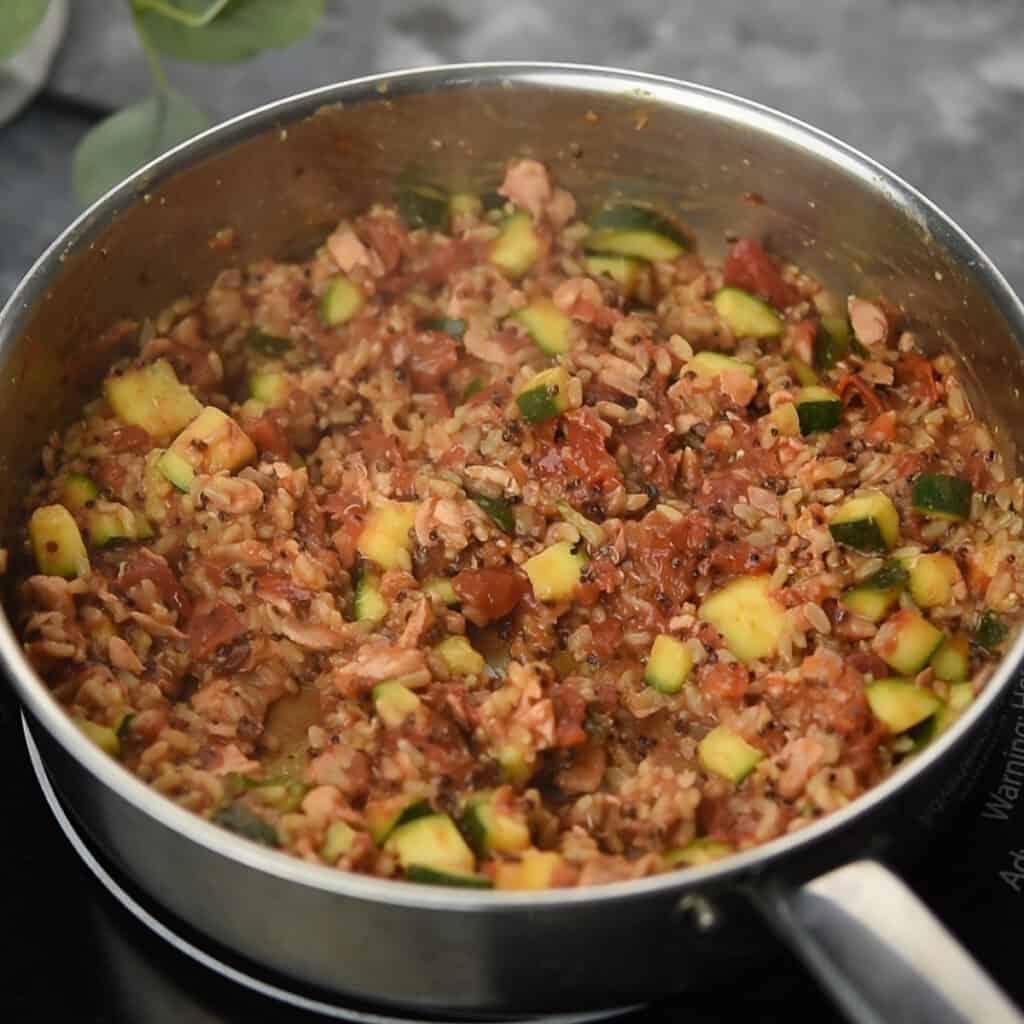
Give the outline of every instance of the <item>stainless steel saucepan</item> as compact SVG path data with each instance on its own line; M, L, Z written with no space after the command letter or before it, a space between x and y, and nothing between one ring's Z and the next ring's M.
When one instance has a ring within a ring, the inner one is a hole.
M705 250L717 256L730 235L758 235L836 290L882 296L915 312L922 339L960 355L979 410L997 423L1010 463L1024 435L1024 419L1014 415L1024 388L1024 309L990 261L951 221L906 184L856 151L788 117L731 96L667 79L605 69L559 65L492 64L445 67L364 79L307 93L255 111L199 136L137 174L87 211L39 260L0 315L0 402L7 428L0 436L0 520L10 535L46 435L73 419L115 353L108 328L121 318L144 318L184 293L206 288L225 264L308 253L340 217L391 195L396 176L416 166L431 180L462 188L493 187L510 156L535 155L586 204L616 192L665 203L695 229ZM574 1010L635 1003L742 976L751 963L788 944L858 1021L1018 1021L1016 1010L882 862L908 862L943 822L970 779L1024 652L1019 638L974 706L937 743L868 795L811 827L715 865L607 887L534 893L460 891L354 876L309 864L249 843L186 812L146 787L84 739L35 676L6 619L0 625L0 660L28 710L49 774L81 826L124 873L179 918L250 960L327 991L382 1004L474 1014ZM237 245L229 252L208 243L225 226L235 229Z

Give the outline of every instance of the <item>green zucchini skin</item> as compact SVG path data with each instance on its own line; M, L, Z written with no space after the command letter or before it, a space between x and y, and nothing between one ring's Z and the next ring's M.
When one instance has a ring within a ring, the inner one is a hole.
M829 526L830 531L834 539L838 542L865 553L883 552L888 549L877 521L872 518L842 523L834 523Z
M292 349L293 345L289 339L270 334L254 327L250 329L246 337L246 345L251 349L263 355L274 357L280 357Z
M923 473L914 478L912 489L912 503L915 510L928 517L958 521L966 520L970 516L973 488L970 482L957 476L933 473Z
M715 309L736 336L747 336L760 339L776 337L782 333L784 325L782 317L766 302L757 296L741 288L734 286L725 286L715 293L712 300Z
M461 319L443 317L426 319L419 322L417 326L421 330L436 331L447 334L458 342L463 340L467 326L465 321Z
M280 842L276 829L262 818L240 803L233 802L222 807L215 812L211 819L216 824L254 842L273 848L280 847Z
M895 546L899 533L899 518L898 513L890 498L881 492L873 492L844 501L836 511L829 524L829 530L836 541L866 553L886 551Z
M590 219L590 232L584 243L588 251L610 255L630 256L653 261L673 259L690 246L689 240L667 217L653 209L630 204L604 206Z
M546 387L537 387L524 392L517 397L517 404L524 418L530 422L541 422L559 415L560 411Z
M820 432L828 432L839 426L842 418L842 401L838 396L824 388L813 386L803 388L796 398L796 407L800 425L801 434L805 436Z
M897 602L908 580L908 572L897 560L890 560L880 569L856 585L845 590L840 597L840 604L872 622L880 622Z
M335 327L347 323L362 309L365 303L365 297L358 286L343 274L337 274L330 281L322 297L320 305L320 318L327 327Z
M397 204L401 218L410 229L426 228L444 232L448 231L450 215L449 196L445 191L433 185L421 184L400 189L397 196Z
M510 503L503 499L496 499L481 495L470 497L504 532L511 534L515 532L515 517Z
M974 643L989 653L995 653L1006 639L1009 631L1007 626L1000 616L990 609L986 609L979 618L975 630Z
M880 569L866 578L859 584L859 588L868 588L876 590L886 590L896 587L906 586L909 576L908 572L898 560L892 558Z
M886 678L873 683L865 688L865 693L872 712L892 733L898 735L924 723L938 711L942 703L934 694L916 685L912 680L900 678Z
M814 368L820 371L827 371L846 358L850 351L851 341L851 327L844 317L823 316L819 323L814 343L813 356Z
M430 884L464 888L485 889L494 888L491 880L482 875L447 872L426 866L413 864L406 868L405 874L408 881L424 884Z

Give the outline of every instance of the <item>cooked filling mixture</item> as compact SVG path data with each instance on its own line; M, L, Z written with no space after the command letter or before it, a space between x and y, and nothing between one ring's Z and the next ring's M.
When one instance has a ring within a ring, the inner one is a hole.
M422 882L515 889L596 884L701 864L797 830L856 799L949 727L984 685L1018 618L1024 576L1023 481L1008 479L988 428L974 418L951 357L923 355L905 312L873 297L836 298L750 237L733 242L722 266L706 263L671 216L644 206L610 202L585 220L539 162L516 160L496 193L482 198L421 185L338 226L309 261L224 270L206 295L182 299L152 322L112 328L131 348L76 424L50 441L29 507L19 625L28 657L87 737L170 800L252 840L337 869Z

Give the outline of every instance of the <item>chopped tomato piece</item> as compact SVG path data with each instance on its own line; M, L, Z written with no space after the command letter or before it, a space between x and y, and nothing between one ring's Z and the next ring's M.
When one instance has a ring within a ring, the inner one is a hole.
M281 459L287 459L291 453L291 445L286 434L277 421L273 411L257 418L245 420L242 425L243 430L249 436L260 452L269 452Z
M438 387L458 363L458 351L454 338L443 332L430 330L416 331L409 342L409 366L414 390L418 392L427 391Z
M359 224L359 232L379 257L386 273L394 271L401 262L407 235L403 227L396 217L370 217Z
M904 353L895 366L895 377L898 384L906 386L917 399L933 403L939 399L938 387L931 361L925 357L915 353Z
M580 746L586 742L587 735L583 727L586 714L586 703L572 683L558 683L551 688L551 697L555 713L556 733L555 740L556 746L564 748Z
M750 681L750 672L744 665L734 662L717 662L702 667L698 674L698 684L702 692L715 704L740 705L745 697Z
M187 592L164 558L145 549L137 552L132 560L124 564L118 577L117 584L122 591L126 591L146 579L152 581L162 601L168 609L177 611L181 619L187 620L191 614L192 604Z
M724 268L725 283L752 292L766 300L779 309L784 309L796 303L800 296L796 288L786 282L760 242L753 239L742 239L733 244L726 257Z
M107 436L107 444L111 451L117 453L129 452L140 453L148 451L153 447L153 440L147 431L138 425L132 425L116 429Z
M235 610L223 601L219 601L209 606L198 608L191 618L189 625L189 648L191 656L199 661L208 659L220 648L236 639L245 632L245 625Z
M521 572L511 569L469 569L459 573L451 579L453 589L461 602L468 617L478 625L485 625L507 615L514 609L528 589L528 582Z
M604 434L596 417L588 409L577 409L563 416L566 442L562 449L562 458L570 472L574 473L592 487L602 487L606 484L621 482L621 475L617 464L606 448Z
M840 381L836 390L843 402L848 405L854 397L859 397L869 414L876 417L886 411L886 405L873 387L858 374L848 372Z

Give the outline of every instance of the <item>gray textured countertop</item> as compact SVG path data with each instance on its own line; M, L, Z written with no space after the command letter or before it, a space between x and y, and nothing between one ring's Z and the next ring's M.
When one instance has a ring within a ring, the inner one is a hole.
M1019 171L1024 145L1024 7L1015 0L781 0L719 0L713 5L695 0L634 0L628 5L601 0L330 0L325 20L313 38L245 65L216 68L174 65L170 77L219 119L290 92L373 71L456 60L539 59L611 64L688 79L750 97L793 114L857 146L897 171L938 203L980 242L1019 290L1024 286L1024 232L1013 216L1024 194L1024 178ZM123 10L107 0L73 0L71 26L46 93L0 132L0 238L0 298L8 292L28 265L79 209L67 183L71 151L90 123L90 112L134 101L148 89L145 69Z

